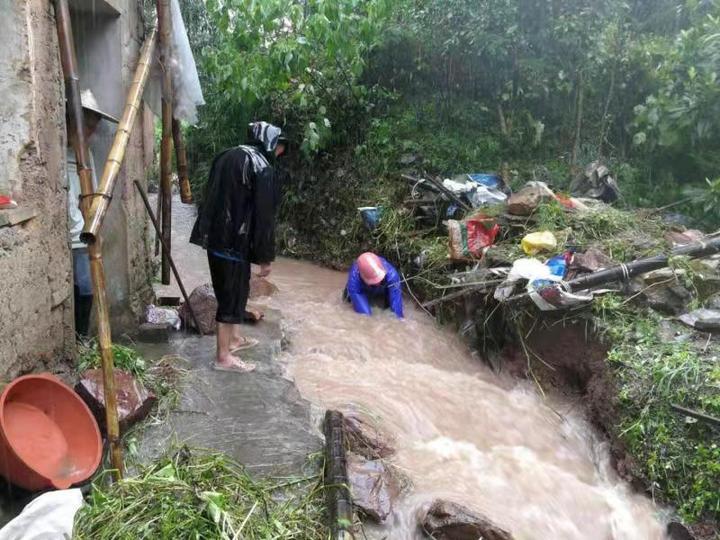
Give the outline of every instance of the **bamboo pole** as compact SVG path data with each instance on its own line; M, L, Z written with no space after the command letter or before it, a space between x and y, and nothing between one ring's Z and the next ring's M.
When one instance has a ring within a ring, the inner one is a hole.
M92 171L89 165L88 147L85 138L84 123L77 67L76 54L74 46L68 0L55 0L56 21L61 62L64 75L67 103L68 133L73 135L73 145L76 157L77 169L80 182L81 193L80 208L84 216L86 216L90 201L94 188L92 181Z
M173 141L175 149L178 177L179 181L181 202L185 204L192 204L193 200L189 178L186 148L184 142L181 130L180 121L173 117L172 124Z
M106 417L106 428L112 466L115 470L114 476L117 480L123 476L123 460L119 434L119 422L117 408L117 399L114 376L114 362L111 343L111 335L101 248L101 242L97 241L88 246L88 250L93 291L98 323L98 342L100 347ZM88 150L84 132L84 122L77 70L77 64L67 0L55 0L56 15L61 61L66 82L66 94L68 102L69 129L73 139L82 196L80 206L86 225L90 216L90 197L93 196L92 171L88 166Z
M166 285L170 283L170 267L169 258L171 246L172 204L172 185L171 181L172 167L172 81L169 63L170 57L170 41L171 25L169 0L157 0L158 26L159 34L160 62L162 70L162 132L160 162L160 197L162 197L162 233L163 243L161 266L161 282Z
M197 318L179 273L170 254L169 255L169 260L173 273L194 323L199 334L202 336L203 332L200 324ZM160 226L152 210L152 208L146 194L138 180L135 180L134 183L142 199L148 214L154 227L157 236L165 243L160 234Z
M91 207L80 239L91 246L97 239L108 209L129 140L141 102L145 85L149 76L152 57L156 41L156 32L154 28L143 45L134 77L129 89L123 115L118 126L111 149L104 167L103 172L98 189L93 198Z
M350 531L353 519L352 501L348 482L344 432L344 417L339 411L330 410L326 412L324 429L326 445L325 450L325 464L324 483L326 488L329 522L331 530L331 536L333 540L351 540L353 537Z

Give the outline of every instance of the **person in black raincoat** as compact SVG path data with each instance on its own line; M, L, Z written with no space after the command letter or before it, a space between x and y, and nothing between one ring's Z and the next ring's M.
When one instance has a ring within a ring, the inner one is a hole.
M216 156L212 164L202 204L189 241L207 250L212 283L218 303L217 315L217 352L214 368L227 371L251 371L255 366L244 362L234 354L257 345L257 340L242 336L239 327L244 321L249 292L252 262L260 266L260 276L265 277L270 273L271 264L275 257L275 223L280 200L279 181L271 162L286 151L286 141L282 136L281 129L265 122L251 123L248 130L249 143L225 150Z

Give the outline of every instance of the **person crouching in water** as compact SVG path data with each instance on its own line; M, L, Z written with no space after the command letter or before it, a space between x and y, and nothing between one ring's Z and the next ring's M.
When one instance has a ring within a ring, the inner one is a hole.
M350 269L344 297L347 301L351 302L355 311L360 314L372 315L371 301L379 301L380 305L393 311L398 318L404 318L400 275L392 264L385 259L367 251L359 256Z
M214 368L219 370L245 372L252 371L256 365L244 362L234 354L257 345L257 340L242 336L240 326L244 321L250 285L251 262L260 266L259 276L265 277L270 274L271 264L275 257L275 221L280 199L280 186L271 162L285 152L287 142L282 136L281 129L266 122L257 122L249 125L248 133L249 143L225 150L215 157L210 172L202 204L189 241L207 250L212 283L218 303L217 316L217 351Z

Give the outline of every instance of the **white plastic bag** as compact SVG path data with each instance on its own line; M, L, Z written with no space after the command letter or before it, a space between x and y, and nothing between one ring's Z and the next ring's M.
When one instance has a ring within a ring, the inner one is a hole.
M84 502L80 489L63 490L53 491L41 495L26 505L22 512L0 530L0 540L56 540L68 538L72 538L75 515Z
M193 125L197 123L197 107L204 104L204 100L197 70L179 5L178 0L171 0L170 5L172 28L171 39L172 41L170 67L172 71L172 79L174 99L173 110L174 118L188 122ZM161 83L162 77L157 56L154 61L150 78L146 87L144 97L151 109L157 116L161 116Z

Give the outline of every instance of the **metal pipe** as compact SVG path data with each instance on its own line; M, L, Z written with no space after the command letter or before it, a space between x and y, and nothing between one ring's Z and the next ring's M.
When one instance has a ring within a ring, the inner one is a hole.
M114 376L114 360L112 350L111 331L100 240L88 246L92 285L98 323L98 339L103 377L103 391L105 403L107 437L110 448L111 462L115 471L115 479L121 478L123 473L123 459L119 433L119 422L117 408L117 399ZM56 15L61 61L65 77L69 127L75 152L82 197L80 206L86 224L90 215L89 197L93 196L92 171L88 166L88 149L84 134L84 123L77 70L77 64L73 41L72 29L67 0L55 0Z
M196 316L191 304L187 293L179 273L171 256L170 255L169 260L171 268L186 304L197 329L199 334L203 335L202 329ZM134 183L142 199L148 214L158 236L163 244L163 249L165 249L164 240L160 234L160 227L154 214L147 196L138 180L135 180Z
M140 106L144 90L150 71L150 66L155 45L157 32L154 28L143 44L133 80L129 89L123 115L118 126L103 172L97 191L93 198L89 213L89 219L86 219L84 229L81 235L81 240L89 245L96 241L103 222L106 216L128 143Z
M187 153L181 129L180 121L173 117L172 124L173 141L175 149L177 169L180 189L180 195L182 203L187 204L192 204L193 200L188 171Z
M162 71L162 133L160 159L160 195L162 199L162 228L163 246L161 264L161 282L166 285L170 283L170 267L169 258L171 246L172 217L172 184L171 180L172 170L172 81L170 67L170 41L171 25L169 0L157 0L158 26L159 33L160 63Z

